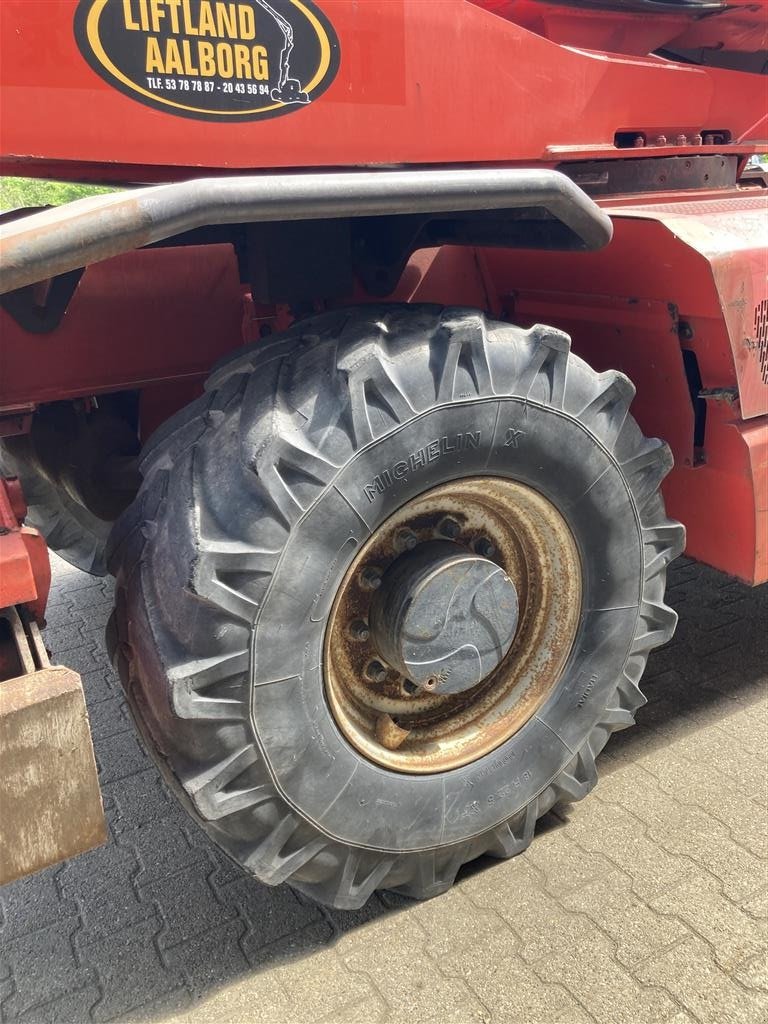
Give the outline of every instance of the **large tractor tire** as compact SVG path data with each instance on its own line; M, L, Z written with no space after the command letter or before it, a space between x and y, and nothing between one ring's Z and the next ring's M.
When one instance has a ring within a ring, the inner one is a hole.
M96 576L106 576L105 548L112 523L96 516L79 500L47 478L27 455L25 449L0 442L0 475L19 477L28 509L26 523L40 530L49 548L75 567Z
M0 474L19 477L28 507L27 523L41 532L50 548L79 569L97 576L106 575L106 542L115 520L135 496L139 481L136 465L140 445L136 429L135 392L101 395L90 412L77 408L75 403L62 401L41 406L34 414L29 432L0 441Z
M212 836L243 867L268 884L286 882L318 901L341 908L357 908L379 887L426 899L450 887L460 866L481 854L510 858L530 844L537 819L555 804L581 799L596 783L595 759L613 732L631 725L643 699L638 685L650 650L671 638L677 617L663 602L666 566L683 549L684 529L665 517L659 486L672 461L665 443L644 438L628 412L635 389L619 372L597 374L569 351L568 337L545 326L522 330L465 309L392 305L331 312L302 322L280 337L237 354L214 370L205 395L162 427L143 457L144 486L110 537L109 564L118 581L110 643L138 722L178 795Z

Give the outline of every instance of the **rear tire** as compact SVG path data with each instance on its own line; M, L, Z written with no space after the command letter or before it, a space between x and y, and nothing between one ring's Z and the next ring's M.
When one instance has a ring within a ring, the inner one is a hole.
M28 506L27 524L38 529L45 539L48 547L77 568L92 575L103 576L107 573L105 552L107 539L113 524L96 516L68 494L64 488L55 485L38 471L24 456L21 450L11 452L6 444L0 441L0 475L18 477Z
M596 783L595 759L613 732L631 725L644 700L638 686L649 652L672 636L677 616L662 602L667 564L683 549L684 529L666 518L658 488L672 461L665 443L644 439L628 412L635 389L620 373L597 374L570 352L567 336L542 326L525 331L464 309L392 305L333 312L303 321L281 336L232 357L211 374L205 395L162 427L142 457L143 484L135 502L118 521L109 543L109 565L117 580L117 603L109 631L111 648L137 721L176 792L217 843L249 871L270 885L286 881L319 902L342 908L360 907L377 887L425 898L448 889L461 865L483 854L512 857L530 844L537 819L555 804L583 798ZM432 488L478 474L513 479L535 489L558 509L572 533L582 561L582 604L575 640L553 691L524 725L491 752L452 770L413 775L376 765L345 739L328 703L323 680L323 642L335 594L357 550L397 509Z

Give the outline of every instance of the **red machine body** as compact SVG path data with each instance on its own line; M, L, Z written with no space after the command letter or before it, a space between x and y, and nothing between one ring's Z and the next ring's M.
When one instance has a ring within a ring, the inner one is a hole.
M36 529L23 525L28 510L17 478L0 478L0 552L2 556L2 571L0 575L0 608L26 605L38 621L42 620L50 587L50 569L45 540Z
M167 0L59 0L45 3L5 0L0 5L0 117L4 173L32 173L83 180L136 181L175 180L204 168L219 174L239 169L459 163L558 164L567 159L621 156L623 144L643 136L643 156L707 150L706 136L719 152L727 139L729 152L748 155L765 132L765 89L728 69L692 65L649 53L660 48L708 46L730 50L759 50L767 45L765 2L656 5L654 15L639 16L632 4L541 3L536 0L322 0L316 5L289 0L297 18L323 16L326 54L318 59L321 95L291 109L250 114L249 109L275 106L259 99L200 117L196 112L206 94L164 88L164 80L206 83L197 59L201 28L194 3L171 6ZM114 51L165 37L175 8L192 13L177 33L184 74L164 75L149 57L140 81L128 85L106 51L100 64L93 54L110 33L104 25L114 14ZM266 40L270 17L250 3L256 14L252 41ZM96 25L90 44L80 26L85 15ZM147 88L146 77L163 80L160 88Z
M0 1L0 166L4 173L117 183L159 182L266 169L493 166L558 168L589 190L614 221L614 242L596 253L513 252L503 248L449 247L414 254L391 298L477 305L524 324L542 320L570 332L575 350L596 367L623 369L638 385L634 413L644 431L666 438L677 462L665 486L669 512L687 524L690 554L752 583L768 579L768 290L766 286L766 191L763 180L742 175L749 157L766 149L766 80L754 73L767 40L765 2L666 3L641 17L645 3L551 3L534 0L321 0L278 4L294 18L295 42L312 37L301 82L285 73L289 49L260 0L219 5L173 0L59 0L54 3ZM16 433L41 403L133 389L140 391L142 437L192 396L215 359L292 318L286 307L254 305L230 245L173 245L130 252L87 268L58 323L36 334L4 308L0 313L0 434ZM624 186L601 192L602 178L621 163L632 170ZM702 156L718 160L723 179L701 177ZM368 301L360 289L332 302ZM677 158L670 182L662 158Z
M496 281L513 280L511 317L525 324L544 318L572 334L575 349L596 369L620 368L638 386L633 411L646 433L666 438L676 462L663 490L669 513L686 524L688 553L752 583L768 580L768 343L765 248L768 243L765 197L730 196L708 201L658 201L612 207L616 235L609 247L582 259L555 254L548 265L549 283L538 255L531 259L495 252L489 259Z

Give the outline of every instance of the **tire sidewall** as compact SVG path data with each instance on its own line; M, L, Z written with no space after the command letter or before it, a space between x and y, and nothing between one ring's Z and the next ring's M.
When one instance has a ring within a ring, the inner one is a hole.
M251 659L252 700L250 714L253 737L276 788L287 804L322 833L347 845L397 853L413 853L465 841L488 831L525 808L565 769L599 720L634 640L643 580L643 543L639 517L630 488L612 454L575 417L529 399L492 397L450 403L427 410L357 452L292 528L255 623ZM365 759L342 735L326 702L322 664L326 624L335 595L359 547L397 508L431 488L466 476L502 476L534 487L558 508L572 531L583 565L582 613L574 645L558 685L535 715L514 735L490 753L465 767L431 775L411 775L389 771Z

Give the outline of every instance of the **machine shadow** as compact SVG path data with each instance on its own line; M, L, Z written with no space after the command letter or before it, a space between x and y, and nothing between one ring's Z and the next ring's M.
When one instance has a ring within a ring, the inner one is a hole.
M411 901L388 893L374 895L361 911L345 912L318 907L286 886L272 889L257 882L228 860L178 807L134 733L100 637L111 603L111 585L58 567L48 642L56 658L80 670L86 689L110 833L106 846L7 887L0 892L0 1018L7 1021L77 1023L89 1020L150 1019L182 1010L217 988L291 958L308 957L349 931L409 906ZM758 696L768 650L768 585L755 590L683 558L671 568L668 601L681 615L675 641L652 655L643 687L649 702L638 714L638 728L616 735L598 766L602 774L619 769L621 761L668 741L670 727L678 736L734 712ZM499 861L483 857L462 869L459 879L492 869ZM568 812L545 815L537 832L563 827Z

